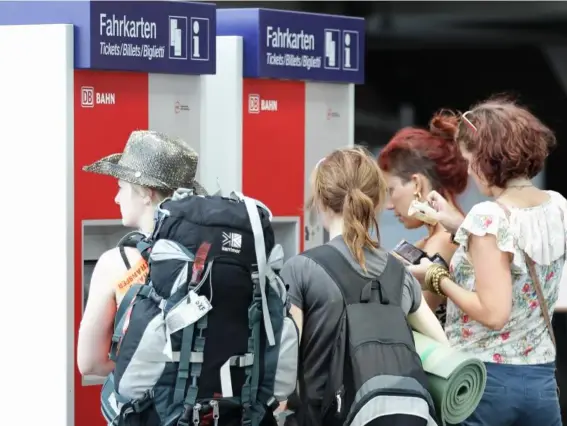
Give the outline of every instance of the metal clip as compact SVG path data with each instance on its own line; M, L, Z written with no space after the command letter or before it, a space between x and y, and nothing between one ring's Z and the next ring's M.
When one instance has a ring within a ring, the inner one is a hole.
M212 407L213 411L213 416L212 414L213 420L213 422L214 426L218 426L219 418L220 417L218 401L213 401L215 400L211 401L210 402L210 406Z
M194 406L193 411L193 424L196 426L198 426L200 422L200 416L201 404L198 403Z

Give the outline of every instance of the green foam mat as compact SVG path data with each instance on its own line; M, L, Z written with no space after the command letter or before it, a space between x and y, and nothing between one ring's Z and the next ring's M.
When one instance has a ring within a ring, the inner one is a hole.
M437 413L444 425L449 424L459 424L471 415L479 403L485 389L487 373L484 363L476 358L454 349L445 344L436 341L417 332L413 332L417 351L420 356L429 380L429 389L435 404Z

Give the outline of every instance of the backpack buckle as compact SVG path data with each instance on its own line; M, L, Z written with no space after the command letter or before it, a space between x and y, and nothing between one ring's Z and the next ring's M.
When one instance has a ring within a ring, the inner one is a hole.
M152 286L148 285L146 285L141 288L138 294L140 296L148 299L155 303L156 305L161 306L164 299L164 298L159 295Z
M144 411L151 405L153 398L153 392L150 390L145 393L142 397L142 398L136 400L131 403L133 409L135 413L140 413Z

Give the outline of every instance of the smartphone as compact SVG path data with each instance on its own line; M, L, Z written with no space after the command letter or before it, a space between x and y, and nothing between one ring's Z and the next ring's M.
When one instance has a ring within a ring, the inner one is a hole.
M419 264L422 258L427 257L426 253L405 240L400 241L393 250L393 252L404 259L411 264Z

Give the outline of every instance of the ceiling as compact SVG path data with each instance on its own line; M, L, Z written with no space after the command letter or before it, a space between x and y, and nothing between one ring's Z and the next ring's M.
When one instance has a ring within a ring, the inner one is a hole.
M410 1L406 2L350 1L283 1L279 2L255 1L229 1L216 3L218 7L264 7L365 17L367 21L367 46L369 50L382 49L399 49L409 42L412 48L416 46L415 42L429 44L456 44L469 43L477 45L506 44L558 44L567 42L567 2L559 1L538 1L502 2L496 1L474 2L448 2Z
M471 55L494 64L498 63L503 73L510 72L508 64L522 70L524 62L530 63L530 69L535 72L534 66L543 61L534 57L541 46L567 45L567 1L511 1L443 2L417 1L389 2L379 1L224 1L216 3L218 8L241 7L260 7L365 17L367 29L366 45L367 57L367 85L356 87L357 110L356 115L357 133L368 130L369 138L361 134L362 139L375 139L378 131L388 136L401 125L401 110L404 104L416 105L416 99L434 97L437 89L450 93L453 87L445 87L441 90L439 85L448 79L442 78L435 83L436 89L431 93L421 93L418 89L424 84L423 70L413 69L416 63L439 62L442 69L431 70L430 82L437 72L442 76L464 66L470 68L467 58ZM475 81L494 80L492 68L481 68L474 75ZM520 53L509 52L517 60L513 64L503 56L501 48L516 50L521 49ZM521 86L503 76L501 84L504 91ZM433 62L432 55L439 48L449 49L454 53L444 56L442 50ZM443 57L450 57L449 62L452 66L448 68L443 65ZM535 50L532 56L526 54L524 49ZM409 55L413 59L407 63L403 59ZM494 90L495 83L484 88ZM384 90L393 92L389 98ZM420 61L413 61L417 55ZM531 79L525 76L522 81Z

